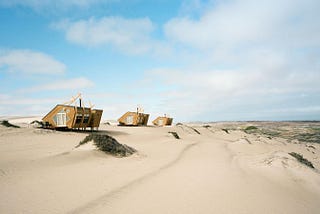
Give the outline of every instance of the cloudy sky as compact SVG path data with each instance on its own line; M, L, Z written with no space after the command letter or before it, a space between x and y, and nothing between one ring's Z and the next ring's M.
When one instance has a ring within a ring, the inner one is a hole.
M138 105L142 105L147 113L152 114L151 119L159 115L169 114L179 121L264 120L320 120L320 1L315 0L152 0L24 0L0 0L0 116L9 115L44 115L58 103L66 102L80 91L87 106L90 100L98 108L104 109L104 119L116 119L127 110L135 110Z

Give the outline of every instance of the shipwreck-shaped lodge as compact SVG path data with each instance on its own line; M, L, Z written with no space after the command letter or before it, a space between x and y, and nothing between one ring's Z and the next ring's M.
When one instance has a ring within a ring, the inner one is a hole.
M118 119L119 125L122 126L145 126L148 124L149 114L142 113L141 109L137 108L137 111L135 112L131 112L129 111L127 112Z
M80 100L80 106L63 104L59 104L54 107L46 116L44 116L42 120L45 128L60 129L80 129L84 130L88 128L94 129L99 127L103 111L99 109L94 109L87 107L82 107L81 102L81 97Z
M173 120L174 119L166 116L161 116L157 117L155 120L154 119L152 123L157 126L168 126L172 125Z

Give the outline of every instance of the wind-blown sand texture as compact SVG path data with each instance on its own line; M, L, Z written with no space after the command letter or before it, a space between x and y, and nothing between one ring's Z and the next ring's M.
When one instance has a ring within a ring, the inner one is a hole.
M320 126L319 123L230 123L192 124L167 127L120 127L109 125L102 125L99 131L114 137L119 142L135 148L138 152L128 157L120 158L106 154L98 150L91 143L75 148L89 133L61 132L35 128L19 120L20 129L0 126L0 213L204 213L319 213L320 207L320 144L308 139L314 137L315 141L318 139L316 133ZM289 152L296 152L312 162L315 169L308 167L297 161ZM256 126L256 130L243 131L247 126ZM181 139L176 139L172 134L167 132L176 132ZM303 141L302 136L306 136L308 143ZM311 137L304 133L313 133Z

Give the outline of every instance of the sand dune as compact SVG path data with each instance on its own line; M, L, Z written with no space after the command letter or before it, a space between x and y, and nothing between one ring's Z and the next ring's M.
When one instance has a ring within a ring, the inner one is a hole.
M25 126L21 129L0 127L0 213L7 213L318 213L320 196L320 144L297 141L280 136L274 137L258 133L245 133L242 128L253 124L241 123L214 123L204 127L200 124L192 124L168 127L119 127L111 125L102 125L101 131L114 137L120 142L139 150L134 155L123 158L114 157L96 149L92 143L75 148L88 133L65 132L37 129L31 126ZM308 167L297 161L289 152L297 152L312 162L315 169ZM169 132L177 132L181 139L176 139ZM221 129L226 128L229 133Z

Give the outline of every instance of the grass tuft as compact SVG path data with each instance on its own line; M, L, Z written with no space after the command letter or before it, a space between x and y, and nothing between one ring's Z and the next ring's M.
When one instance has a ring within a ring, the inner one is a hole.
M131 155L138 151L135 149L124 144L120 144L117 140L112 137L105 134L101 134L91 133L91 134L87 136L81 141L79 143L76 147L76 148L90 141L93 141L96 147L100 150L106 153L111 154L118 157L126 157Z
M41 121L35 120L30 123L31 125L36 124L37 124L42 127L44 127L44 123Z
M176 139L180 139L179 134L178 136L177 132L167 132L173 135Z
M249 133L255 132L255 131L259 129L255 126L249 126L245 128L244 131L244 132Z
M244 129L246 130L254 130L259 129L255 126L249 126Z
M229 134L229 130L224 128L223 128L220 130L227 132L225 133Z
M6 120L2 120L4 121L1 121L1 125L2 125L6 127L20 128L21 127L10 123Z
M201 134L198 130L193 127L190 127L193 131L200 135Z
M308 160L303 157L304 156L298 153L292 152L291 153L287 153L290 155L294 157L301 163L311 168L314 168L313 164Z

